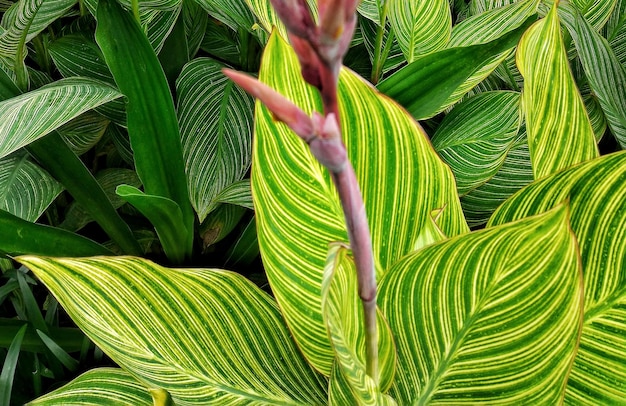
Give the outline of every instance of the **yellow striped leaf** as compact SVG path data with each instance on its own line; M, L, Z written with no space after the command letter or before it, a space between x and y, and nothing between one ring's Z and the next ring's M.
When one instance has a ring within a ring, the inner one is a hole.
M452 27L451 12L448 0L433 0L429 1L415 0L389 0L388 6L388 16L390 24L396 36L398 43L404 54L405 58L409 63L414 61L419 56L433 52L443 48L449 40Z
M97 368L84 373L67 384L27 404L29 406L51 406L64 404L68 405L99 406L104 404L114 406L134 405L139 406L153 406L153 401L147 387L130 374L118 368Z
M544 19L540 20L527 30L520 41L516 57L518 68L524 78L524 90L522 94L522 103L525 114L529 145L535 179L541 178L557 171L598 156L593 130L585 109L582 98L576 86L569 64L560 29L559 19L556 4Z
M425 248L399 261L381 280L379 292L380 307L393 332L398 354L396 378L390 392L399 404L558 404L562 398L567 378L576 350L581 327L582 305L582 277L576 241L570 230L567 205L560 205L557 209L545 214L498 227L460 236Z
M260 249L270 284L288 324L303 353L316 369L329 375L334 357L321 314L321 286L329 241L348 241L342 210L329 176L310 153L308 147L284 125L276 122L266 108L257 102L255 136L253 148L252 188L258 228ZM435 154L422 129L406 112L389 99L381 95L354 73L345 69L341 72L339 84L339 103L344 140L362 191L372 234L376 265L380 274L398 259L412 251L421 229L433 209L446 207L439 221L445 235L453 236L467 231L451 173ZM275 33L266 46L260 73L260 80L279 91L306 111L321 110L321 101L315 91L302 80L298 61L292 49Z
M240 275L221 270L164 268L144 259L128 257L95 257L84 259L61 259L26 256L18 258L20 262L30 268L58 300L82 331L119 365L148 387L166 389L177 404L320 404L326 401L327 382L308 365L299 352L282 320L276 303L266 294Z
M505 202L494 214L489 224L495 225L549 210L558 202L568 199L571 207L571 227L579 243L584 278L585 306L584 321L580 346L568 383L566 400L567 404L621 404L626 398L626 326L626 151L599 158L533 183Z
M269 0L245 0L251 10L257 19L260 25L267 33L272 33L275 27L283 38L287 38L287 32L285 26L280 20ZM317 18L317 0L306 0L307 3L313 14L314 18Z
M341 372L337 362L335 362L332 370L329 385L329 400L328 404L332 406L361 405L365 403L356 398L349 388L350 386L345 376ZM377 392L373 404L380 406L397 406L397 404L391 396L383 393Z
M585 18L593 27L596 31L603 27L604 25L609 19L617 3L617 0L571 0L571 3L576 6L579 11L583 14Z
M347 247L340 244L332 244L329 250L322 288L322 311L332 346L335 352L335 363L337 371L330 378L337 379L339 373L342 377L341 382L336 389L351 394L359 405L377 405L378 400L390 387L394 379L396 356L392 335L386 322L379 312L377 318L378 340L378 365L379 375L375 379L366 374L366 352L363 311L359 297L354 261L348 256Z

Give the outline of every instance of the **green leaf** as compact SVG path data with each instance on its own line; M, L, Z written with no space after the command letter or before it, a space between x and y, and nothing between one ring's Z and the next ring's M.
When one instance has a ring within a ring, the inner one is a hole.
M571 13L575 25L566 24L573 39L590 86L604 112L612 133L618 141L622 149L626 149L626 91L626 71L613 52L608 42L596 32L587 20L572 8L563 8L563 12Z
M200 226L198 231L203 243L203 249L209 248L209 246L218 242L228 235L235 227L239 223L246 211L245 209L239 206L228 204L221 204L213 211L209 215L206 219Z
M524 78L524 91L521 96L525 117L534 176L538 179L557 171L598 156L593 130L571 72L560 29L557 7L553 6L549 14L529 28L520 41L516 57L518 67Z
M456 91L485 66L493 62L493 58L512 49L517 43L522 34L531 23L532 16L513 30L506 33L487 43L446 49L426 55L403 68L379 83L378 89L402 105L417 119L424 119L433 116L447 107Z
M251 11L247 4L247 0L195 0L199 5L214 18L220 21L235 31L241 28L248 31L252 31L255 21Z
M568 383L566 398L567 404L620 404L626 397L626 369L626 340L626 230L626 152L621 152L590 161L533 183L510 198L494 214L488 225L500 224L549 210L561 201L568 199L571 207L571 227L579 243L584 278L585 308L584 321L580 345Z
M328 243L333 241L346 242L347 238L342 210L330 177L310 153L308 146L281 124L276 122L268 110L257 102L252 176L251 180L261 253L270 284L290 328L302 351L315 368L328 375L334 358L321 313L321 292L322 274L326 261ZM452 236L468 231L462 216L451 172L435 154L424 132L407 113L388 98L381 95L362 79L348 70L342 70L339 81L339 101L342 130L347 149L363 194L371 231L377 271L382 275L388 266L411 250L432 209L446 207L441 219L441 226L446 235ZM319 95L301 79L299 63L291 48L275 33L266 46L260 73L260 80L276 89L308 112L322 107Z
M173 200L160 196L149 195L130 185L121 185L116 188L116 193L123 199L128 202L142 213L151 223L154 227L165 252L169 260L175 263L182 263L189 254L185 249L186 247L180 242L185 240L190 232L186 229L181 209Z
M497 173L506 157L508 151L512 146L517 136L521 120L520 113L520 93L508 91L497 91L482 93L459 104L445 117L432 138L433 146L441 157L450 167L455 176L459 195L464 195L483 184Z
M192 60L199 50L204 37L207 26L209 21L209 17L207 13L202 11L201 7L198 3L185 1L183 4L183 18L186 36L187 36L188 50L188 58Z
M32 325L25 321L14 319L0 318L0 348L8 348L16 333L25 325L28 327L21 348L25 351L42 353L45 349L45 347ZM81 350L85 336L78 328L62 328L50 326L50 336L65 352L77 352ZM18 286L16 281L14 286ZM0 294L0 298L2 298L3 294Z
M29 403L28 406L50 406L64 404L76 404L94 406L99 406L105 404L112 406L121 405L153 406L152 398L145 385L139 382L130 374L118 368L97 368L84 373L69 383Z
M116 89L104 83L86 78L70 78L60 80L36 90L0 102L0 157L4 157L16 150L44 136L83 113L98 106L120 97L121 95Z
M234 183L240 181L248 171L251 160L253 117L253 99L221 73L221 69L225 66L218 62L207 58L198 58L186 65L177 81L178 110L187 178L192 203L201 223L219 202L218 196Z
M253 217L245 226L243 230L234 243L232 243L227 253L226 262L227 265L233 267L240 265L248 265L254 261L259 255L259 248L256 227L256 222L255 217Z
M253 210L253 201L251 189L251 184L249 179L243 179L243 180L235 182L225 188L216 196L215 201L217 203L224 203L236 205Z
M179 247L174 250L184 253L185 258L191 254L193 241L194 217L188 194L179 128L172 98L165 76L156 56L141 29L131 15L124 11L115 0L100 0L98 4L96 38L120 90L128 98L127 109L128 130L134 155L137 172L144 186L146 194L172 200L181 209L182 219L178 224L177 236L180 238L175 242Z
M409 63L413 61L420 56L442 49L447 43L450 37L452 25L450 6L448 0L421 1L417 0L390 0L387 5L389 22L394 31L400 47Z
M78 361L73 358L58 344L51 338L47 334L40 330L35 330L42 341L54 356L69 370L73 372L77 370L79 366Z
M109 356L119 365L149 387L167 390L176 403L217 404L325 404L327 382L304 361L282 321L278 308L271 298L241 276L227 271L194 269L167 269L141 258L122 257L79 259L20 257L19 261L30 268L50 290L80 328Z
M68 145L73 152L77 155L82 155L96 145L102 137L110 121L106 118L95 112L91 111L85 113L69 122L58 129L59 134Z
M256 18L262 28L268 33L272 33L275 27L282 38L287 38L287 32L285 27L278 17L270 1L271 0L244 0ZM304 0L308 5L315 20L317 17L317 0Z
M13 17L8 21L3 20L4 31L0 35L0 65L3 65L15 74L18 86L22 91L26 91L28 86L28 77L24 60L27 54L26 44L54 21L65 14L76 2L76 0L20 0L17 4Z
M427 221L422 228L420 234L416 240L414 247L414 251L417 251L427 246L447 239L447 237L443 232L439 226L438 221L445 208L432 210Z
M23 339L28 325L23 325L16 334L9 348L5 358L0 376L0 403L4 405L10 405L11 395L13 385L13 381L15 373Z
M57 228L32 223L15 216L3 210L0 210L0 253L12 255L28 254L56 256L79 256L112 255L112 252L93 241L73 233Z
M583 14L585 18L593 28L592 29L596 31L603 27L610 17L617 3L617 0L571 0L571 3Z
M583 290L577 243L569 228L568 207L561 203L558 208L546 214L514 223L457 237L425 248L401 260L382 278L379 288L379 305L393 332L398 353L396 377L390 393L401 404L487 404L556 404L561 401L571 364L576 353L581 327Z
M40 167L32 162L26 154L15 154L0 160L0 209L4 210L25 220L33 222L37 220L54 200L63 190L62 186Z
M342 375L344 383L342 391L351 393L360 405L377 405L377 401L392 384L395 372L396 356L392 334L384 318L378 312L377 317L378 341L378 368L379 376L373 378L366 374L366 351L363 313L358 291L358 284L354 262L347 254L347 247L340 244L331 244L329 251L322 284L322 313L335 354L335 362L338 367L337 373Z

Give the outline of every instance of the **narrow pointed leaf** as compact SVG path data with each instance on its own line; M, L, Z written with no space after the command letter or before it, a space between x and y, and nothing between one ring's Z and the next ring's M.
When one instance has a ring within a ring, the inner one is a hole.
M173 101L166 78L155 54L141 28L130 14L123 10L115 0L102 0L98 1L96 39L120 90L127 98L127 112L128 130L134 155L137 172L144 186L146 194L170 199L178 205L182 214L182 220L179 224L178 236L186 232L186 237L178 240L179 250L189 256L192 250L194 217L188 194L179 129Z
M450 7L448 0L421 1L417 0L389 0L387 5L389 22L396 35L399 44L408 62L412 62L420 56L442 49L448 43L452 27Z
M494 214L488 225L501 224L551 209L556 204L565 199L569 199L571 210L571 227L579 242L584 277L585 311L581 342L568 383L566 398L567 404L618 404L626 398L626 369L626 311L626 152L620 152L593 160L533 183L510 198Z
M253 217L245 226L242 232L231 246L227 253L226 264L229 266L248 265L254 261L259 255L259 248L256 227L256 221L255 217Z
M360 405L376 405L379 398L392 384L395 371L396 357L392 334L384 318L378 312L377 317L378 341L378 368L379 376L372 378L366 373L366 353L363 311L359 297L354 261L347 254L347 247L337 244L330 244L322 288L322 310L324 319L335 354L335 362L344 382L342 390L351 393Z
M81 329L119 365L149 387L167 390L175 402L205 404L320 404L325 402L327 383L306 364L283 323L278 308L271 298L239 275L227 271L194 269L166 269L144 259L127 257L79 259L62 259L21 257L20 261L29 267L50 290Z
M538 179L557 171L598 156L593 130L571 72L560 29L559 19L556 4L546 17L533 25L524 35L520 41L516 55L517 65L524 78L524 91L521 96L525 117L534 176Z
M13 381L15 373L23 339L28 325L23 325L19 330L14 337L8 350L3 363L2 371L0 374L0 402L5 405L10 405L11 395L13 385Z
M242 179L249 169L252 153L253 99L220 72L224 66L216 61L206 58L198 58L185 66L177 82L178 110L187 178L192 202L201 223L218 202L218 197L224 190Z
M29 406L49 406L63 404L78 404L88 406L98 406L104 404L115 406L131 405L144 406L153 406L152 398L146 387L130 374L118 368L97 368L84 373L67 384L27 404Z
M18 154L0 160L0 209L4 210L25 220L33 222L37 220L46 209L62 191L63 187L41 168L30 160L26 154Z
M269 111L257 102L252 178L252 187L260 247L269 282L300 348L314 367L326 374L330 373L333 355L321 315L321 285L329 241L347 241L343 214L329 175L312 156L307 145L285 126L275 121ZM460 209L451 172L436 156L421 127L397 105L371 88L366 82L348 70L342 70L339 82L339 104L344 141L363 194L372 236L375 258L379 274L383 274L388 266L411 250L432 209L446 207L441 219L441 227L447 235L453 236L467 231ZM307 112L322 108L319 96L301 79L299 62L291 49L275 32L266 47L260 74L261 81L276 89ZM421 176L425 171L433 176Z
M459 195L464 195L483 184L498 171L506 157L508 151L513 145L517 136L521 120L520 113L520 96L518 92L498 91L483 93L469 99L456 106L444 119L432 138L433 147L443 159L451 168L456 180Z
M0 102L0 157L4 157L10 153L44 136L72 119L89 110L122 96L116 89L104 83L85 78L72 78L70 79L63 79L41 88ZM45 110L41 106L46 106Z
M399 261L382 279L379 289L379 304L394 334L398 355L396 378L390 393L401 404L434 404L438 403L471 404L489 403L512 404L560 403L570 368L576 352L582 321L582 278L576 241L569 228L567 205L561 205L556 209L543 215L495 228L464 235L425 248Z

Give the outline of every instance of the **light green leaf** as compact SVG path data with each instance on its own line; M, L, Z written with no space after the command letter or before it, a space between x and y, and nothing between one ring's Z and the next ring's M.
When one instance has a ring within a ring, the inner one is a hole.
M562 400L564 387L576 352L581 326L583 288L577 243L569 228L568 207L562 204L556 209L543 215L494 228L460 236L425 248L401 260L382 278L379 288L379 305L394 334L398 356L396 376L390 394L401 404L557 404Z
M603 27L610 17L617 3L617 0L571 0L571 3L584 15L585 19L593 28L596 31Z
M358 13L364 17L370 20L378 25L382 25L381 19L381 15L380 11L382 0L361 0L357 8Z
M26 154L15 154L0 160L0 209L4 210L25 220L33 222L37 220L54 200L62 192L63 187L41 168L32 162Z
M121 185L116 188L116 192L120 197L128 202L142 213L151 223L155 228L168 259L175 263L182 263L188 254L185 250L185 248L180 242L185 240L189 232L185 227L182 212L179 206L172 200L165 197L146 194L135 187L128 185Z
M420 56L442 49L449 40L452 27L451 13L448 0L434 0L430 1L412 0L387 0L389 23L394 31L400 47L409 63L413 61Z
M469 6L469 15L475 15L480 14L490 10L519 2L518 0L471 0Z
M438 221L445 209L443 208L432 210L428 219L422 228L414 246L414 252L427 246L447 239L447 236L443 232L439 226Z
M553 6L548 15L528 29L520 41L516 57L518 67L524 78L524 90L522 94L522 103L525 117L534 176L538 179L557 171L598 156L593 130L571 72L560 29L557 7Z
M216 203L224 203L236 205L253 210L253 201L250 180L248 179L243 179L243 180L235 182L223 189L215 199Z
M102 82L84 78L69 78L60 80L44 87L4 101L0 102L0 157L6 156L12 152L44 136L72 119L89 110L122 96L116 89Z
M251 160L253 116L253 99L222 74L221 70L224 66L218 62L207 58L198 58L186 65L177 81L178 111L188 185L192 202L201 223L221 200L219 196L234 183L240 181L248 171Z
M358 405L363 403L358 400L350 390L350 388L347 380L340 370L337 362L334 362L332 370L329 385L329 405L337 406L348 405ZM377 406L397 406L395 400L388 395L378 392L374 400Z
M521 119L520 114L520 93L508 91L497 91L482 93L459 104L445 117L432 138L433 146L441 157L450 167L455 177L459 195L464 195L483 184L497 173L517 137Z
M622 149L626 149L626 72L616 57L607 41L594 30L590 23L572 8L563 8L563 12L571 13L575 25L566 24L573 39L590 86L605 114L612 133L618 141Z
M338 370L334 375L341 374L344 379L341 391L351 393L359 405L376 405L378 400L389 388L393 381L395 371L396 355L392 334L384 318L378 312L377 317L378 343L378 368L379 376L373 378L366 374L366 348L363 311L358 291L358 284L354 262L347 254L347 247L340 244L330 244L327 261L322 282L322 314L328 330L328 334L335 353L335 360Z
M5 30L0 35L0 65L3 65L15 74L18 85L23 92L28 89L28 78L24 62L27 52L26 44L54 21L65 14L76 2L76 0L21 0L15 5L14 17L10 21L3 21Z
M571 209L571 227L579 243L584 278L585 308L584 321L580 345L568 383L566 398L566 404L620 404L626 397L626 368L626 262L626 152L620 152L593 160L535 182L513 196L494 213L489 225L501 224L551 209L559 202L568 199Z
M145 385L139 382L130 374L118 368L97 368L84 373L67 384L27 404L29 406L51 406L65 404L78 404L88 406L99 406L105 404L112 406L134 405L139 406L153 406L152 398Z
M253 13L263 29L268 33L272 33L275 26L282 38L287 38L287 34L285 26L279 19L271 4L270 0L245 0L248 6ZM317 0L305 0L311 10L314 19L317 19Z
M252 187L261 253L271 287L300 348L315 368L329 375L334 356L321 315L321 292L322 274L326 261L328 243L332 241L345 242L347 238L342 210L329 176L311 154L307 146L284 125L276 122L268 110L257 102L252 178ZM468 231L461 213L451 171L437 157L421 127L389 98L382 96L363 80L348 70L342 70L339 82L339 104L344 141L363 194L372 236L376 265L380 275L397 259L412 251L421 229L433 209L446 207L440 223L443 230L449 237ZM322 107L319 95L301 79L299 63L291 48L275 33L266 46L259 80L276 89L308 112Z
M220 270L196 269L167 269L141 258L122 257L75 259L20 257L19 261L30 268L50 290L80 328L113 360L147 386L167 390L177 404L325 404L327 382L310 367L301 356L281 318L277 305L270 297L238 274Z

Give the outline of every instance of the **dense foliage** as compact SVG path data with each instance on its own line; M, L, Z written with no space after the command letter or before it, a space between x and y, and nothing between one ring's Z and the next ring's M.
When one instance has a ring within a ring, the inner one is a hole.
M296 23L282 24L268 0L0 0L0 254L0 346L4 361L0 381L0 404L262 404L352 404L519 403L617 404L626 399L626 159L626 35L626 0L362 0L358 7L356 30L339 74L337 104L343 140L362 194L369 223L378 290L378 373L369 371L355 262L333 178L273 109L257 102L222 73L223 67L248 72L311 115L328 107L307 76L302 42L292 34ZM275 6L303 8L306 1L274 1ZM307 0L314 17L318 14L318 2ZM322 18L331 3L320 0Z

